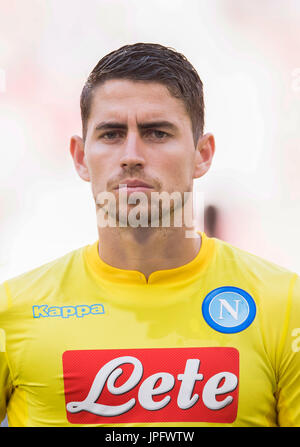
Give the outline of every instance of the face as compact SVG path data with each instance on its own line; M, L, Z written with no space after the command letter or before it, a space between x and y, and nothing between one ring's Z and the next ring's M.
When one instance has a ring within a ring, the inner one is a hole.
M85 180L91 182L92 190L95 201L99 193L106 191L113 193L118 201L120 192L119 184L127 184L126 191L129 197L133 192L142 192L150 197L151 192L183 193L192 191L193 179L201 176L208 170L214 151L213 135L208 134L199 139L197 147L195 147L190 118L182 101L173 97L165 86L160 83L124 80L108 80L94 90L87 130L85 144L80 137L72 137L70 149L79 175Z

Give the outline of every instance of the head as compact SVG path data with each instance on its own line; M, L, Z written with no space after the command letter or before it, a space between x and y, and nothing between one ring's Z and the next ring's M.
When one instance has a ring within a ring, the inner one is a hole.
M204 124L204 111L203 84L197 72L185 56L171 49L158 44L140 43L130 45L126 45L112 52L105 56L99 61L90 74L82 91L80 100L83 141L86 137L88 122L90 114L93 95L96 87L111 79L125 79L135 81L156 82L164 85L172 96L181 100L184 104L191 121L192 131L195 144L197 143L198 139L203 132Z
M158 44L137 43L133 45L127 45L104 56L91 72L83 89L80 100L82 124L82 137L75 136L71 138L71 152L79 175L85 180L91 182L94 198L102 191L116 191L116 185L130 178L142 180L151 187L149 191L168 192L179 191L181 194L192 190L193 179L202 176L209 168L214 152L214 140L211 134L203 135L204 115L203 86L198 74L185 56L171 49Z

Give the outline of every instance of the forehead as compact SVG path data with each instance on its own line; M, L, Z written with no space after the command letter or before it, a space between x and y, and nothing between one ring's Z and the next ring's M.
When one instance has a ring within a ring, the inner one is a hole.
M113 119L128 119L132 116L138 120L164 118L173 118L174 121L190 121L186 109L185 105L182 100L172 96L167 87L163 83L148 81L136 81L120 79L108 80L96 87L93 92L89 119L93 121L100 118Z

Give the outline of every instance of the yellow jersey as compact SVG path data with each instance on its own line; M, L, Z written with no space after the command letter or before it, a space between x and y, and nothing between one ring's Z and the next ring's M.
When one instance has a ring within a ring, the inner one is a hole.
M7 281L0 285L0 421L7 412L9 426L119 426L211 427L216 426L251 427L300 426L300 283L298 275L220 240L201 233L202 243L198 254L192 261L177 268L152 272L148 279L139 271L118 269L103 262L99 255L98 242L78 249L56 260Z

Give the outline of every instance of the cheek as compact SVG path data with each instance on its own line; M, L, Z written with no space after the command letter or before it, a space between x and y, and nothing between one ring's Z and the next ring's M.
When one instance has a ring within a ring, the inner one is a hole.
M106 159L105 161L99 153L90 151L86 158L86 163L88 168L90 179L92 191L95 198L96 194L106 189L106 184L109 173L109 164Z
M192 181L194 166L193 157L186 154L180 156L176 156L176 154L166 157L163 161L159 159L157 165L158 173L159 171L164 184L167 179L169 184L170 183L183 187L189 185Z

